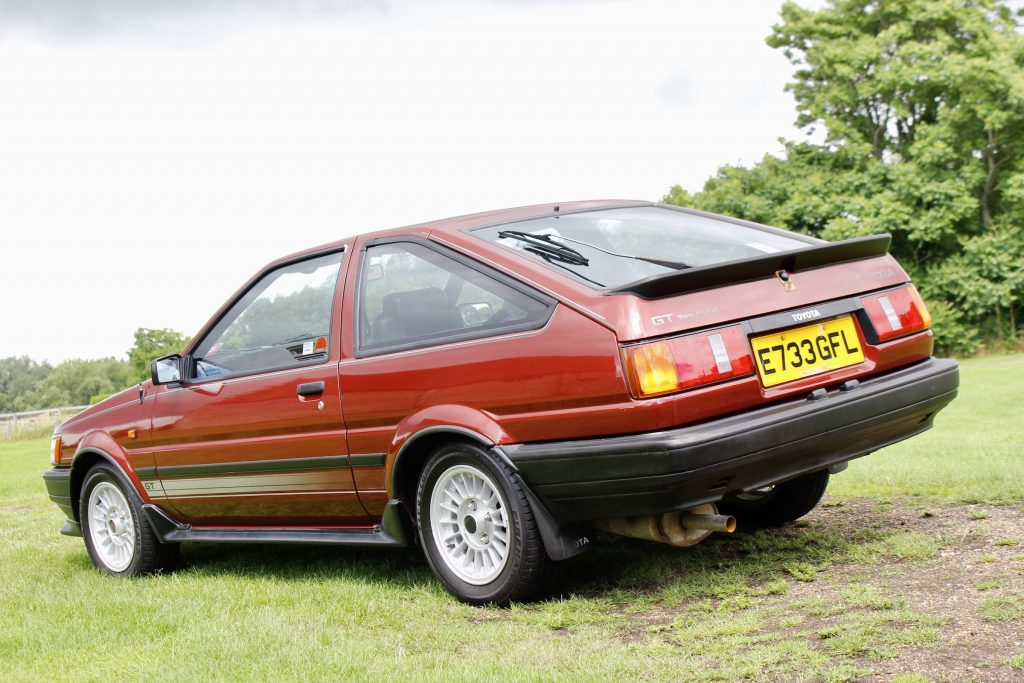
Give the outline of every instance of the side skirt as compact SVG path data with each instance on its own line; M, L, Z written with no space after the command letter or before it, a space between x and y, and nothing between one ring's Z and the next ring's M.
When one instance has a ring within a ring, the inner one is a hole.
M266 528L225 527L209 528L199 528L180 522L155 505L147 504L142 506L147 520L159 540L164 543L194 542L303 544L404 547L409 545L400 517L399 501L391 500L386 507L380 525L367 529L340 530L336 529L291 529L286 527Z

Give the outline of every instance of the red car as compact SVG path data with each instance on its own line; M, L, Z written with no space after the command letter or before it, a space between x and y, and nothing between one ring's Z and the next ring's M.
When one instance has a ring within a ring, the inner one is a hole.
M92 561L108 574L130 576L171 566L181 542L309 543L393 546L420 544L434 573L453 594L470 603L505 603L534 595L551 565L588 549L597 529L684 546L735 526L734 515L753 523L782 524L804 515L820 501L830 477L853 459L924 431L958 390L957 363L933 357L929 314L903 269L888 255L886 234L831 243L740 220L648 202L592 201L495 211L355 237L279 259L261 270L220 309L181 354L153 361L152 379L91 407L59 427L53 438L52 468L43 475L51 498L67 515L63 533L83 536Z

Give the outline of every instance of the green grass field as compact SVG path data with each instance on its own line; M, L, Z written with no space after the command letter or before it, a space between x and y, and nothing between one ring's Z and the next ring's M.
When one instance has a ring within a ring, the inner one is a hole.
M471 608L456 602L441 589L416 551L266 546L186 546L187 566L172 574L116 581L93 570L81 540L58 535L62 515L46 498L40 474L47 466L47 439L0 444L0 680L21 680L434 680L791 679L854 680L887 661L940 644L950 617L909 603L898 590L872 577L930 572L950 549L968 551L959 529L910 528L888 523L844 524L814 517L786 529L716 537L690 551L614 538L567 566L562 594L539 603L503 609ZM939 511L913 514L916 519L935 515L955 501L1008 504L1015 511L1024 497L1024 356L971 360L963 365L961 397L939 416L935 430L857 462L835 479L822 513L838 518L854 508L882 518L897 499ZM992 628L1019 628L1023 596L998 572L985 585L984 599L973 618ZM978 535L979 567L1024 566L1024 530ZM997 653L996 666L1024 666L1024 652Z
M853 461L847 471L833 478L828 492L841 496L924 496L952 501L1008 503L1024 501L1024 355L971 359L961 364L961 386L957 399L938 415L933 430L862 459Z

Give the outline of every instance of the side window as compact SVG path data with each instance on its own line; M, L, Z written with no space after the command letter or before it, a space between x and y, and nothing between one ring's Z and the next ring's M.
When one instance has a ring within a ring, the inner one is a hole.
M360 352L426 345L492 335L543 325L549 317L552 304L523 292L493 276L428 247L412 242L397 242L368 247L363 256L359 295L357 336Z
M343 253L337 252L321 257L284 266L267 274L239 299L196 348L193 354L192 378L234 375L322 362L328 357L330 324L336 282Z

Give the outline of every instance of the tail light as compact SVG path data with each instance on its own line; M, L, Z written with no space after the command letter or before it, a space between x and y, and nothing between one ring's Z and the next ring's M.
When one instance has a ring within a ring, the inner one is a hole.
M753 360L743 331L740 325L691 335L625 347L623 353L627 374L633 395L639 399L676 392L717 382L753 374L754 370Z
M886 341L898 337L928 329L932 321L921 296L913 285L907 285L906 287L863 298L862 301L877 335L879 341Z

